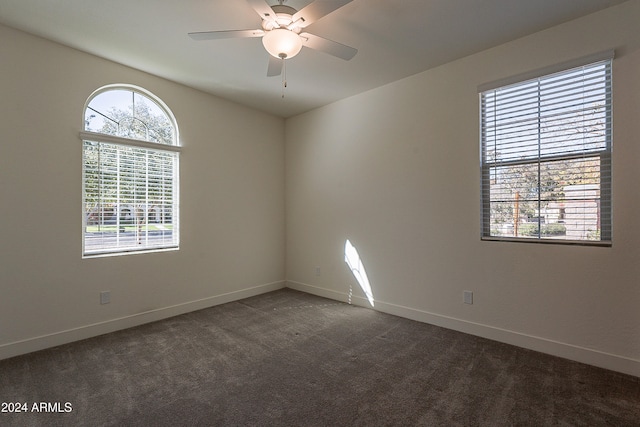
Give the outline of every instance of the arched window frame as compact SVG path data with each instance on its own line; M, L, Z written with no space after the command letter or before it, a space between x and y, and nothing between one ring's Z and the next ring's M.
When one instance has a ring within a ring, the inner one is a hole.
M101 87L90 95L84 105L82 129L79 134L83 147L83 241L83 257L114 255L156 251L175 250L179 249L179 155L180 151L178 126L173 113L162 100L147 90L133 85L118 84ZM132 108L137 96L152 102L167 119L171 128L170 142L164 143L150 140L148 123L133 115L129 120L143 122L145 138L139 139L88 130L87 112L94 109L90 106L93 100L109 91L126 91L132 93ZM149 203L161 197L161 214L153 217L161 220L160 224L151 223L149 212L158 210L158 206ZM126 183L134 189L129 201L122 196ZM111 162L110 167L117 163L117 172L106 167L102 157L119 160ZM105 214L108 210L113 216L111 220L105 220ZM91 155L99 160L92 162L88 159ZM107 174L111 180L109 185L105 185ZM106 188L110 185L108 190L115 195L107 196ZM131 220L131 211L139 212ZM122 212L129 212L129 217L121 216ZM158 162L164 165L159 169ZM160 191L163 196L156 196Z

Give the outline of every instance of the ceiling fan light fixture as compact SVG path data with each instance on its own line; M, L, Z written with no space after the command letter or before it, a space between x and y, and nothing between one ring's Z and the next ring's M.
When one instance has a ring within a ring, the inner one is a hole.
M282 28L278 28L267 32L262 38L263 45L269 54L277 58L284 59L288 59L293 57L299 53L303 45L302 40L298 34L290 30Z

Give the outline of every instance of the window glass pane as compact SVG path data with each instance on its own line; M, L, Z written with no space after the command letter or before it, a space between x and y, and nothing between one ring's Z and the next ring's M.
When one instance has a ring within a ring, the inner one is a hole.
M176 246L178 242L176 225L174 221L177 202L174 198L176 183L174 179L174 171L178 154L173 152L165 152L113 144L85 141L85 164L84 177L85 185L84 208L86 221L85 230L85 253L101 253L115 250L124 251Z
M579 152L592 152L606 148L608 112L607 68L600 64L592 67L586 67L493 91L483 94L482 100L483 126L483 137L487 145L486 155L485 159L493 161L509 161L519 159L543 157Z
M506 237L529 237L574 240L600 240L600 195L600 162L598 158L575 159L491 168L490 201L490 217L491 235Z
M149 98L132 90L116 89L100 93L90 100L85 113L85 130L132 139L154 142L171 145L175 145L174 130L172 122L166 113L159 105Z

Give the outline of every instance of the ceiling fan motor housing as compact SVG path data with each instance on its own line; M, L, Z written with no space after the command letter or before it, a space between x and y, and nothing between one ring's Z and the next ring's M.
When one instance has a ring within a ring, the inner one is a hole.
M270 20L263 19L262 26L265 31L270 31L277 28L285 28L298 34L301 30L300 26L294 25L292 16L298 11L291 7L283 5L276 5L271 7L275 14L275 18Z

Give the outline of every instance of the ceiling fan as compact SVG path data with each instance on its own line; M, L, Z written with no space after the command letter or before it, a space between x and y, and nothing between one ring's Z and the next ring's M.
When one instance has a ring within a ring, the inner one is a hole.
M298 54L303 46L330 54L344 60L350 60L356 55L357 49L327 39L307 32L301 32L304 28L323 17L349 3L354 0L316 0L306 6L299 11L283 4L287 0L278 0L279 4L271 6L264 0L246 0L262 19L262 29L210 31L187 33L191 38L199 41L232 38L249 38L262 37L262 41L265 48L270 55L267 76L277 76L281 74L285 58L289 59Z

